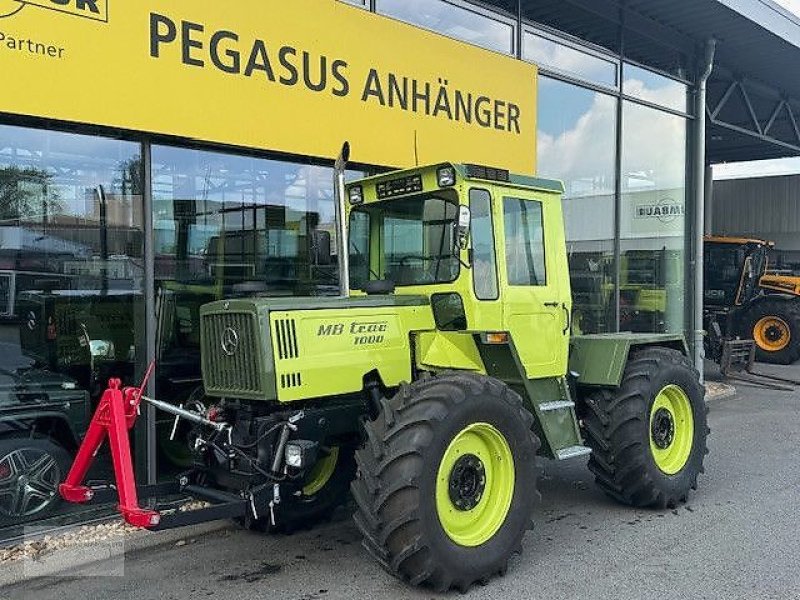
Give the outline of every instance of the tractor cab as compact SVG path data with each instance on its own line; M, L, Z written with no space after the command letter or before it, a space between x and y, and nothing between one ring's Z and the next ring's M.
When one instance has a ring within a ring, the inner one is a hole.
M705 305L724 307L740 306L752 300L759 292L759 281L766 274L768 262L768 253L774 244L761 240L724 237L706 237L705 242Z
M375 294L422 295L429 298L438 332L536 332L539 343L529 345L521 335L515 340L530 377L563 373L566 367L570 322L571 298L561 204L562 186L560 182L514 175L505 170L447 163L368 178L349 185L346 192L351 295Z

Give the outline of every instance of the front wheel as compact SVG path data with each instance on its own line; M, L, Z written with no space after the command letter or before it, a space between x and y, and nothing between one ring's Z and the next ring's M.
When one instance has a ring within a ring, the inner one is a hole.
M274 525L269 515L255 519L248 517L240 522L250 530L289 534L299 530L309 529L315 525L330 519L336 509L348 500L350 483L355 475L354 449L352 445L334 445L320 448L320 455L316 463L305 476L300 493L295 496L287 497L273 508L275 519Z
M402 386L394 397L382 401L382 413L375 421L366 423L367 443L355 453L359 470L351 489L357 506L355 520L364 537L364 546L388 572L414 585L425 585L442 592L454 587L465 592L472 584L504 572L511 554L520 551L522 537L530 525L532 508L537 495L535 462L539 441L531 430L532 415L523 407L521 397L499 381L474 374L450 373Z
M679 502L685 502L690 489L696 489L698 476L703 472L703 463L707 450L707 408L698 374L686 357L679 352L663 348L648 348L633 354L625 370L620 387L616 390L600 390L589 395L584 402L583 421L586 439L593 452L588 465L595 476L597 484L608 494L623 503L638 507L674 508Z
M756 359L762 362L781 364L792 364L800 359L800 301L775 298L768 298L760 301L748 311L744 319L744 337L752 337L756 345Z

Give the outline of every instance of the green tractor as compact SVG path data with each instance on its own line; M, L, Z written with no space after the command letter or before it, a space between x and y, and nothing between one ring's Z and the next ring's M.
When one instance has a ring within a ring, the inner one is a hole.
M194 422L195 469L179 478L181 490L212 502L207 518L231 515L247 526L266 530L304 528L327 516L352 493L365 548L390 573L413 585L462 590L506 571L509 558L518 551L535 509L540 461L586 458L602 490L627 505L662 509L684 503L703 469L708 431L703 390L681 335L636 334L571 336L571 300L559 182L513 175L503 170L470 165L440 164L383 174L344 185L339 160L339 261L343 284L340 298L244 298L211 302L201 308L202 373L206 393L213 403L203 414L182 412ZM146 528L159 529L200 521L203 511L197 516L144 514ZM76 473L62 490L64 497L89 496Z

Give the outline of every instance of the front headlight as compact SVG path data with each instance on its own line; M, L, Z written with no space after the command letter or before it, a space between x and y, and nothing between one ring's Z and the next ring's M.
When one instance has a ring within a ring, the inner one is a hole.
M313 465L316 460L316 456L318 443L308 440L294 440L287 444L285 450L285 459L287 466L300 469Z
M364 200L363 193L363 188L360 186L354 186L349 189L349 200L351 205L355 205L362 204Z
M437 174L438 183L439 187L449 187L455 185L455 169L451 166L439 168Z

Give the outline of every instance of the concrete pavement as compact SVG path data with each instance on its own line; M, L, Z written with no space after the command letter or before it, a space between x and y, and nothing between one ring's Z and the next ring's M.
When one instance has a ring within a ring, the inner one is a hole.
M740 386L736 397L712 401L709 418L712 429L705 474L688 504L674 511L645 511L618 506L595 488L584 461L547 465L540 487L543 501L536 513L537 527L525 537L523 556L513 559L507 576L471 590L468 599L552 598L631 599L741 598L776 599L800 598L800 538L797 534L800 475L797 446L800 428L800 392L788 393ZM178 600L204 598L245 600L258 598L301 600L432 598L432 592L411 589L385 574L366 555L347 511L342 510L333 523L291 537L258 535L224 524L142 537L131 542L125 557L125 577L35 579L0 589L0 599L31 600L95 599ZM785 375L800 378L800 367L778 369Z

